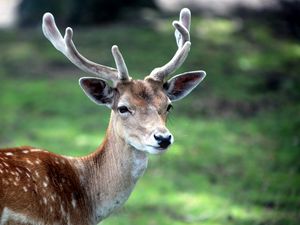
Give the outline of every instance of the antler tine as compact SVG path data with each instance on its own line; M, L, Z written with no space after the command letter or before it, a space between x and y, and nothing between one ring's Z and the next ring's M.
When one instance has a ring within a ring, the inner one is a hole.
M112 45L112 52L116 65L118 72L119 72L118 75L119 80L124 81L132 80L131 79L129 76L126 64L120 51L119 50L118 46L114 45L113 47Z
M56 26L53 15L50 13L45 13L43 17L43 24L42 26L43 32L47 39L52 43L54 47L65 55L71 62L84 71L91 73L106 80L111 80L115 84L121 77L123 81L124 74L128 73L122 56L116 60L115 54L114 56L115 60L122 63L117 63L117 66L121 71L118 72L115 68L113 68L95 63L87 59L78 52L72 40L73 32L70 27L66 28L64 39ZM121 73L121 76L117 75Z
M176 29L175 32L175 37L177 42L177 46L181 48L186 41L190 41L190 34L189 34L191 19L191 13L189 9L185 8L183 9L182 9L180 13L180 17L179 22L178 21L174 21L173 23L173 27L174 25ZM178 23L183 25L183 26L178 25Z
M174 21L173 24L176 30L175 31L175 36L178 49L173 57L168 63L161 67L155 68L146 79L149 78L160 81L164 81L165 76L166 77L180 67L183 63L187 56L190 49L191 42L190 41L190 36L189 31L190 27L191 15L190 10L186 8L185 8L181 10L180 15L179 21Z

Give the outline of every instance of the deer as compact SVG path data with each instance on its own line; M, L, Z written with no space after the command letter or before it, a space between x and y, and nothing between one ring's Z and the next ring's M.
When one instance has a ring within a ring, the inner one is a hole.
M28 146L0 149L0 225L19 225L23 224L46 225L92 225L97 224L122 206L129 197L139 179L147 168L149 154L160 154L166 152L174 141L174 137L166 126L166 122L168 114L172 108L172 103L186 97L204 78L206 74L203 70L187 72L174 76L167 81L167 77L180 67L187 57L191 45L189 32L190 28L191 14L189 9L185 8L180 11L179 20L174 22L176 42L178 48L172 59L164 65L156 68L142 80L134 80L129 75L126 64L120 51L116 44L112 48L112 54L117 68L109 67L90 61L79 53L72 40L73 31L70 27L66 28L64 38L61 34L56 25L53 15L49 13L44 14L42 24L43 33L56 49L64 55L75 65L84 71L96 75L92 77L83 77L79 79L80 86L89 99L98 105L103 105L111 109L110 121L102 144L92 153L86 156L78 157L63 156L43 149Z

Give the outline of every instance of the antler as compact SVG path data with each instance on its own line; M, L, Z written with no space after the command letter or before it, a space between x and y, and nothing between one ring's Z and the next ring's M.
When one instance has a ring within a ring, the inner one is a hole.
M170 74L180 67L186 58L190 49L191 42L190 41L190 35L189 33L191 17L191 13L189 9L185 8L181 10L180 15L179 21L175 21L171 24L175 27L175 36L178 49L173 57L168 63L161 67L155 68L150 74L147 78L151 78L155 80L162 81Z
M112 48L112 52L116 65L117 69L95 63L87 59L78 52L72 40L73 33L72 28L67 27L63 38L57 27L53 15L50 13L45 13L43 17L43 24L42 26L43 32L47 39L52 43L54 47L65 55L71 62L84 71L94 74L97 76L106 80L111 80L115 84L119 81L126 81L131 79L128 74L127 68L123 58L117 46L115 44Z

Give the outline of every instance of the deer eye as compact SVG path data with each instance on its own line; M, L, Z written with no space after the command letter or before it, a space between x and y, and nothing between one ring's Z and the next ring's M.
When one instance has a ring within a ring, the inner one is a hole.
M127 108L129 107L123 106L121 106L119 107L118 108L119 113L123 114L128 113L131 111Z
M170 103L167 107L167 112L168 112L172 111L170 110L173 109L173 105L171 104Z

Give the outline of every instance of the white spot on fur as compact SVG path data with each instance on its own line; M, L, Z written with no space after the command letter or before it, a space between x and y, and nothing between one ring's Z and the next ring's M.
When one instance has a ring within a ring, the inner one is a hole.
M32 149L29 151L34 152L44 152L40 149Z
M27 187L24 186L23 188L24 192L27 192L28 191Z
M54 160L56 164L60 164L57 158L54 159L56 160Z
M37 178L41 177L40 176L38 172L36 170L34 173Z
M77 203L74 197L74 194L72 194L72 202L71 202L74 209L76 208Z
M61 212L63 217L66 217L66 213L62 204L60 206Z
M20 177L18 176L15 177L16 182L19 182L20 181Z
M14 154L10 152L6 152L5 155L10 156L12 156Z
M50 197L54 203L55 200L55 195L51 195Z
M46 197L43 197L43 201L46 206L47 203L47 201Z
M26 150L21 151L25 154L30 153L28 152L30 151Z
M43 182L43 186L46 187L48 186L48 183L47 182Z
M35 165L28 159L26 159L26 162L31 165Z

